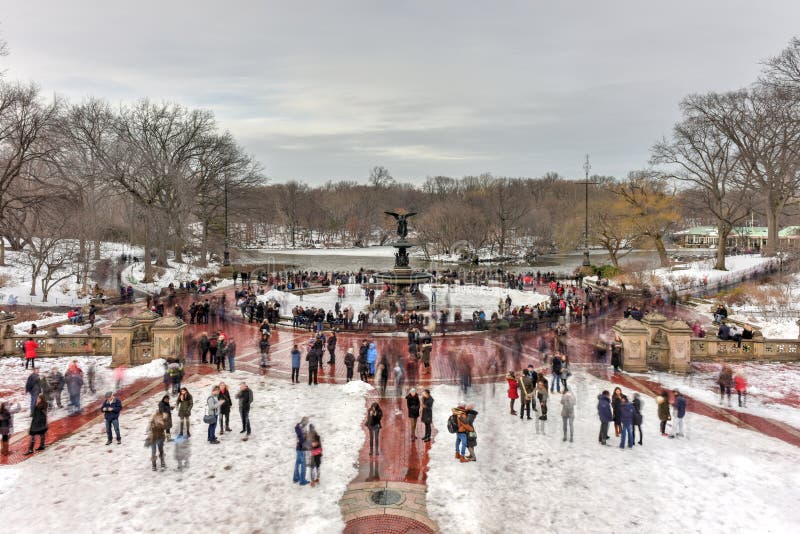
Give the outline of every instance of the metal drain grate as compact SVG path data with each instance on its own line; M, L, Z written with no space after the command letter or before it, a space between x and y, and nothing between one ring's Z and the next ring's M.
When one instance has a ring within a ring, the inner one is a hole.
M399 492L391 490L380 490L371 493L370 498L372 502L378 505L393 505L397 504L402 500L402 496Z

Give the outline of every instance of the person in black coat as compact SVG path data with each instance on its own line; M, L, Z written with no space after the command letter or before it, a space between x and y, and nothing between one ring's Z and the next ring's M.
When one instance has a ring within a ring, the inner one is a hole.
M327 347L330 357L329 361L327 363L330 365L335 365L335 352L337 341L336 332L333 330L330 336L327 341Z
M323 357L323 353L319 342L316 342L312 348L308 352L306 358L309 368L308 385L312 384L317 385L318 383L318 367Z
M357 361L358 363L358 369L360 376L361 381L368 382L368 376L369 366L367 360L367 352L368 348L365 341L359 349L359 353Z
M47 412L48 406L46 398L43 394L39 394L36 401L33 412L29 432L30 438L28 450L23 454L28 455L33 454L34 448L35 436L40 436L40 446L35 450L40 451L45 450L45 435L48 429L47 418Z
M230 427L230 411L232 403L230 392L225 383L224 382L219 384L219 392L217 396L220 401L224 400L220 407L220 415L219 419L220 435L224 434L225 431L230 432L232 431Z
M643 422L642 405L642 401L641 397L639 393L634 393L634 397L632 402L634 409L633 428L634 442L635 440L635 433L638 427L639 439L638 444L642 446L642 431L641 426Z
M374 452L375 456L380 456L379 447L379 435L381 427L382 411L378 403L374 402L369 409L367 415L365 423L369 430L370 442L370 450L369 455L372 456Z
M240 383L240 390L236 395L238 402L239 410L242 422L242 429L239 433L246 433L247 437L251 434L251 429L249 417L249 413L253 400L253 393L246 383Z
M354 370L355 358L352 350L348 350L344 358L344 362L346 367L346 381L348 382L353 379L353 372Z
M429 442L431 438L432 412L432 408L434 401L428 389L425 389L421 401L422 405L421 420L425 427L425 434L421 441Z
M616 387L613 392L611 401L615 431L616 437L619 437L621 432L621 416L620 407L622 399L622 393L620 388Z
M407 403L408 415L411 421L411 439L412 441L416 439L416 426L420 413L420 399L415 388L411 388L405 398Z

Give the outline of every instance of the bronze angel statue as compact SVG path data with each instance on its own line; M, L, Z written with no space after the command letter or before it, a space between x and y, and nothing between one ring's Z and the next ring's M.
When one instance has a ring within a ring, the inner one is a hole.
M408 231L407 219L417 214L416 212L405 212L399 213L395 212L385 211L384 213L391 216L395 218L397 222L397 235L402 239L406 239Z

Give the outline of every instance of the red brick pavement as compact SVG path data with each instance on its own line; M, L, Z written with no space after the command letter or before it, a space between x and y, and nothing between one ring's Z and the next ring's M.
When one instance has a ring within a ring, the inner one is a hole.
M355 519L348 522L343 532L345 534L426 534L434 532L431 528L424 524L409 518L396 515L383 514L376 516L371 516Z
M46 446L51 447L59 441L78 432L89 425L99 422L103 416L99 410L103 399L98 399L84 406L81 414L62 418L48 423L48 430L46 436ZM117 394L123 403L123 407L133 407L144 401L148 393L153 392L163 385L163 377L139 379L120 390ZM0 465L10 465L22 462L30 457L23 454L28 448L28 435L27 431L16 432L11 438L9 454L0 457ZM187 366L186 374L188 382L194 375L204 375L213 372L211 368L206 366Z

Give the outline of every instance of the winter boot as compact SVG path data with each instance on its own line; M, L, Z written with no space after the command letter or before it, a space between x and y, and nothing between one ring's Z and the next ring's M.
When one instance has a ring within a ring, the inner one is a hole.
M462 463L467 463L471 461L470 459L464 456L460 456L459 461Z
M160 466L163 471L164 469L165 471L166 467L163 454L161 455L160 456Z
M461 456L456 450L455 455L455 459L460 459Z
M157 468L156 459L154 455L151 459L152 463L152 471L157 471Z
M9 454L9 441L5 441L0 442L0 455L1 455L5 456Z

